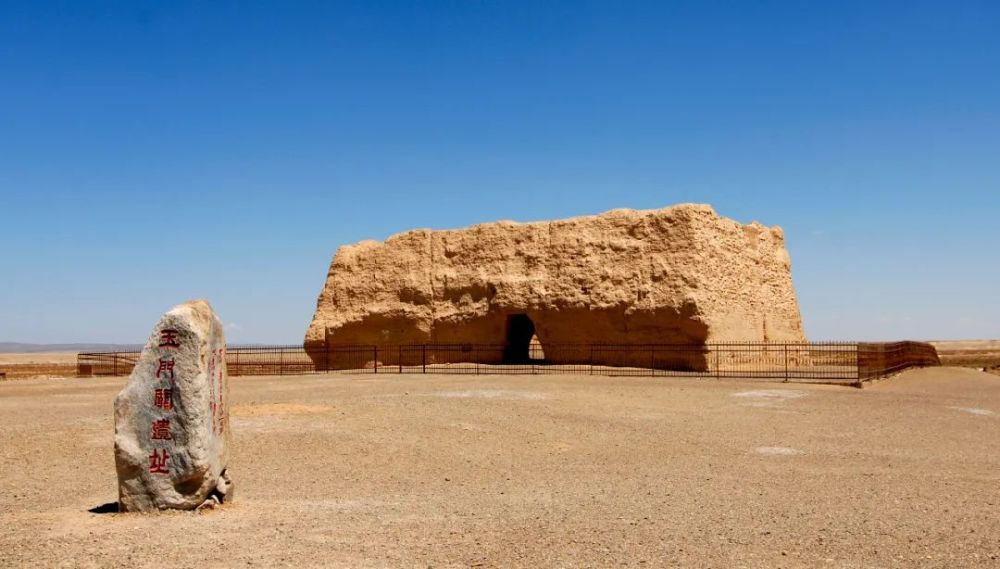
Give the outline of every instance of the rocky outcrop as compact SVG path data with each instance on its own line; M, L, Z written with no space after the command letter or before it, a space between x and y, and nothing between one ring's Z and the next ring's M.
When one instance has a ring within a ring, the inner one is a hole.
M196 300L179 305L163 315L150 336L130 377L115 401L115 455L119 484L119 510L124 511L152 511L166 509L192 509L221 502L232 496L232 485L227 472L230 443L228 412L228 384L223 326L206 301Z
M319 353L324 345L343 344L479 343L504 345L527 344L534 333L548 355L547 345L606 343L701 344L712 341L805 341L781 228L747 225L718 216L709 205L684 204L655 211L615 210L600 215L537 223L494 222L457 230L415 230L392 236L384 242L366 241L340 248L334 257L304 344Z

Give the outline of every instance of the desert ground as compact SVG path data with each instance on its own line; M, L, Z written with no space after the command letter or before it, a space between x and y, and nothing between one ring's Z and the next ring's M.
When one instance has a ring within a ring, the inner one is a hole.
M0 372L4 372L6 379L14 379L28 377L61 377L75 374L77 352L30 352L28 353L0 353Z
M76 374L76 352L31 352L29 353L0 353L0 372L3 372L6 379L15 379L27 377L62 377Z
M1000 340L978 340L974 341L964 340L959 341L952 340L948 341L932 341L943 365L963 366L983 368L989 371L1000 374Z
M28 379L0 382L0 566L147 567L157 566L506 567L570 566L841 567L1000 567L1000 377L966 369L916 369L863 388L733 381L583 376L365 376L319 375L233 378L231 396L235 501L209 513L173 512L152 515L111 513L117 496L112 447L112 401L125 378Z

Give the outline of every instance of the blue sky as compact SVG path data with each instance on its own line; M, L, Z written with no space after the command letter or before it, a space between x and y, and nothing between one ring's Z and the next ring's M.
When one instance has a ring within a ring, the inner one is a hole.
M141 342L161 312L186 298L207 297L225 320L230 342L299 343L311 316L332 254L339 245L419 227L445 228L498 219L533 220L596 213L617 207L654 208L681 202L710 202L723 216L784 227L806 330L810 339L999 338L1000 322L1000 4L993 2L468 2L65 2L0 3L0 340L33 342Z

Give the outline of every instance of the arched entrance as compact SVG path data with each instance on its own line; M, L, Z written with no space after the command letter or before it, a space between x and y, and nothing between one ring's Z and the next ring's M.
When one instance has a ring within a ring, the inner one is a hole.
M507 317L506 328L506 341L503 359L503 364L526 364L531 362L530 344L535 332L534 322L525 314L514 314Z

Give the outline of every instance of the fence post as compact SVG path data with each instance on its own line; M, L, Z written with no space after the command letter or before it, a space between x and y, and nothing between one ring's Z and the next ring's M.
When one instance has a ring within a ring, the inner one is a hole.
M422 344L422 373L426 375L426 344Z
M378 372L378 350L377 345L373 347L373 355L374 373L377 374Z
M788 345L786 342L783 346L784 350L784 368L785 376L784 381L785 383L789 382L789 370L788 363L789 365L788 356Z
M855 351L856 373L857 378L856 387L862 388L863 383L862 370L862 349L860 343L855 343Z
M403 364L402 360L403 354L403 347L401 344L398 348L398 373L401 374L403 373Z
M651 346L650 351L650 377L655 376L655 347Z
M715 359L715 366L716 378L717 380L721 378L721 373L720 352L719 345L714 345L709 348L714 351Z
M283 359L284 351L283 349L279 349L279 375L284 375L285 373L285 368Z

